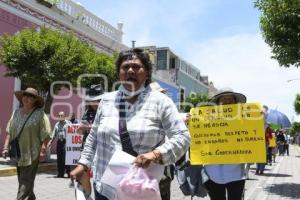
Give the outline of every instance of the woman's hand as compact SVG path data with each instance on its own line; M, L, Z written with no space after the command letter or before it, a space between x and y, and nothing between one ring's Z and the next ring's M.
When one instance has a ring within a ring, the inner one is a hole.
M90 131L91 127L91 124L90 124L86 121L83 120L80 124L77 130L78 135L79 134L83 134L87 131Z
M83 174L87 169L88 168L81 164L78 164L75 169L70 172L70 176L72 180L75 180L80 181L81 178Z
M44 147L42 147L40 152L39 159L41 161L45 161L47 156L47 149Z
M2 155L2 156L5 160L7 156L8 158L9 151L8 153L8 148L3 148Z
M75 169L71 171L70 176L72 180L75 180L81 184L84 190L84 194L85 193L87 197L88 196L90 195L92 190L91 187L90 178L87 172L88 168L84 165L79 163Z
M138 157L134 160L134 164L139 167L146 168L148 168L151 163L159 163L161 160L161 155L159 151L157 150L155 150L153 151L136 156Z

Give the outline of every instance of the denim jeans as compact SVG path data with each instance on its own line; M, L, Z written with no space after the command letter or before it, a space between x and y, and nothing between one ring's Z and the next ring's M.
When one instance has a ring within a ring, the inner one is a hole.
M257 163L257 165L256 172L259 173L259 172L263 173L265 168L265 165L267 164L263 163Z

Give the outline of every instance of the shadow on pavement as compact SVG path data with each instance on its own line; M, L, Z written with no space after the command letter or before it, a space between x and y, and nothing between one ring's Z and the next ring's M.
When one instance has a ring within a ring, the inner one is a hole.
M259 179L255 178L248 178L245 180L254 180L255 181Z
M294 157L300 158L300 156L296 156Z
M274 177L290 177L293 175L286 174L272 173L265 173L262 175L260 176Z
M300 199L300 192L299 187L300 189L300 184L290 183L286 183L284 184L275 184L267 187L264 189L270 193L271 193L282 196L283 197L295 199Z
M256 171L256 167L251 167L250 170L252 171ZM265 167L264 171L270 171L272 169L266 168Z

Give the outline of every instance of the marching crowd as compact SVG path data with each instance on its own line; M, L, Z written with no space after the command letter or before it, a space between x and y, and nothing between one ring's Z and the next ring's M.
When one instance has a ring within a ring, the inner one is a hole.
M75 113L68 121L63 111L58 113L59 121L55 124L52 133L49 120L43 110L44 100L34 88L14 92L22 106L15 110L7 126L7 135L2 156L7 157L13 140L17 142L17 173L19 184L17 196L17 200L36 200L33 189L39 161L45 157L47 149L57 140L57 177L64 177L65 173L73 180L81 182L88 197L91 192L89 177L92 176L95 200L118 199L123 199L124 193L132 199L145 198L147 194L145 179L141 182L137 181L130 183L118 190L102 182L102 177L115 150L121 150L135 157L133 164L141 174L154 164L165 166L162 178L156 182L157 188L152 185L153 181L149 180L152 189L160 195L155 199L170 200L170 184L174 176L174 169L181 170L188 164L186 160L190 144L190 136L187 125L179 113L176 106L158 85L152 81L152 66L148 54L139 49L132 49L120 53L116 62L116 67L119 77L120 85L117 91L104 93L100 85L92 85L89 89L85 100L87 107L81 120L75 119ZM225 199L234 200L242 199L247 175L247 164L227 164L205 165L201 170L205 175L206 179L200 182L207 192L211 200L221 200ZM66 145L65 125L81 123L78 132L85 135L80 158L75 168L65 165ZM290 140L283 130L274 131L268 123L266 130L266 136L267 160L269 164L275 161L275 156L278 150L280 155L289 154L288 145ZM209 102L219 105L246 103L246 96L240 93L226 91L213 96ZM263 174L265 163L258 163L257 168L257 174Z

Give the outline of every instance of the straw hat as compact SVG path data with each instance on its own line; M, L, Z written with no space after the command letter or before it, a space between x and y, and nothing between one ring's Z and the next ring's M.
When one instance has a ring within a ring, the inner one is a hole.
M26 88L25 90L17 91L14 93L16 97L19 101L21 104L22 102L22 98L24 94L28 94L34 96L36 98L37 102L37 107L41 108L42 107L44 106L44 101L43 96L42 98L39 94L38 96L38 91L36 89L32 88Z
M234 96L238 104L239 103L246 103L246 96L240 93L238 93L231 91L223 91L219 93L218 93L211 98L210 103L217 103L220 98L224 96Z

